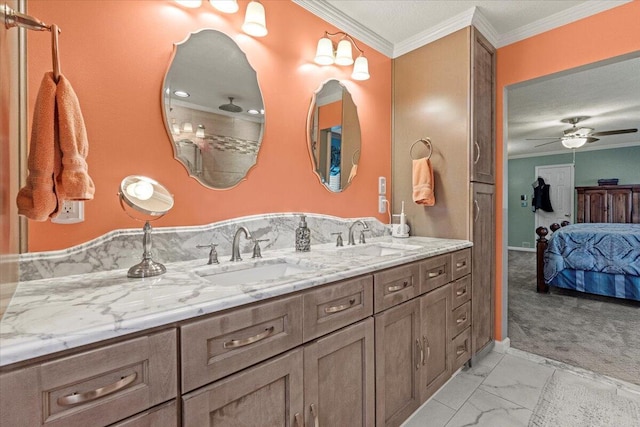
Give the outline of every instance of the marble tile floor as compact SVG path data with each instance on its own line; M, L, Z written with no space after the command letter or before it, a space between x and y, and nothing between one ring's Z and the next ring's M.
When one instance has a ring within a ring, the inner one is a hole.
M596 388L607 387L615 388L617 393L640 402L640 386L608 377L516 349L510 348L503 354L493 351L471 368L464 368L405 422L402 427L461 427L465 426L508 427L527 426L546 382L556 371L560 374L576 375L585 383Z

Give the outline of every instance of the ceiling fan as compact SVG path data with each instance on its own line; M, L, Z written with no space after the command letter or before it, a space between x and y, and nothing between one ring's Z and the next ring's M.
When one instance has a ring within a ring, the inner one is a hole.
M552 139L552 141L547 142L535 146L535 148L557 142L561 142L567 148L578 148L582 146L586 143L592 143L598 141L598 137L637 132L639 129L622 129L606 131L594 132L594 128L584 127L577 127L576 125L581 122L590 118L589 116L578 116L562 119L561 122L571 124L571 128L564 131L562 136L556 137L550 137L527 139L530 140L539 140Z

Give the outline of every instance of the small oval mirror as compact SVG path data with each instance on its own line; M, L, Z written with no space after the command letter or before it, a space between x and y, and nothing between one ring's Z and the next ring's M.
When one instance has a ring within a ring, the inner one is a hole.
M166 75L163 88L164 118L167 131L173 143L174 157L184 165L191 176L207 187L218 189L232 188L245 178L248 171L256 162L264 130L264 105L255 70L250 65L245 54L230 37L216 30L205 29L191 34L184 42L176 44L173 59Z
M321 85L313 96L308 116L308 145L315 173L328 190L335 192L339 192L345 189L351 182L355 178L360 157L361 141L360 126L356 106L347 88L337 80L329 80Z

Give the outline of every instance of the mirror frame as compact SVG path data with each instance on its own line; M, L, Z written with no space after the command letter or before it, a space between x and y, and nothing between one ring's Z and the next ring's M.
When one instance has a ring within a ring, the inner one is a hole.
M347 184L338 191L332 190L329 186L329 181L323 181L322 177L318 172L316 161L313 150L312 143L313 122L315 114L318 95L329 82L334 81L342 87L343 94L346 91L352 99L351 93L343 82L336 78L330 78L321 82L318 88L313 92L307 116L306 131L306 139L313 172L317 177L319 181L326 190L333 194L344 192L351 184L349 180ZM358 106L353 102L354 110L355 114L358 119L359 146L354 152L351 160L352 168L359 166L362 151L362 136L358 111ZM352 179L355 179L356 174Z

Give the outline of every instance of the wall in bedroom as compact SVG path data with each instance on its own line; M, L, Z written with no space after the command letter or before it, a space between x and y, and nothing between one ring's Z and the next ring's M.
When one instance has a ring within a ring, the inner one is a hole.
M509 159L508 164L509 173L508 190L508 246L513 247L522 247L523 242L529 242L531 247L535 247L534 232L535 223L534 214L530 208L532 189L531 184L535 178L535 166L573 163L571 151L566 154L531 157L519 159ZM640 168L638 164L640 157L640 146L613 149L576 152L575 167L575 186L597 185L597 180L601 178L619 178L619 184L640 184ZM527 194L529 199L527 207L520 207L520 194Z

